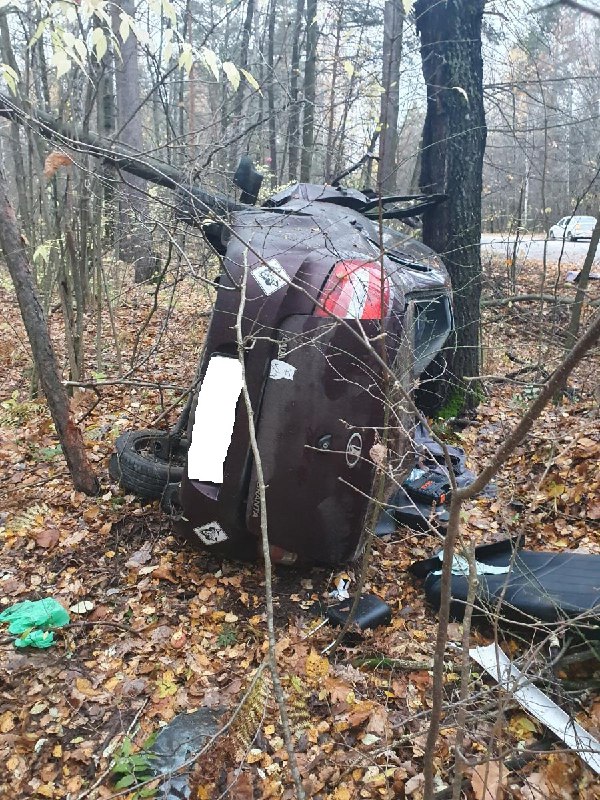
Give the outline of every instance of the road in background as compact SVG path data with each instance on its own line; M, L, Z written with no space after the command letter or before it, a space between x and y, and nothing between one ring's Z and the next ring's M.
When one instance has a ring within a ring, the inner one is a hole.
M561 264L570 268L581 267L589 246L589 240L574 242L554 240L546 240L528 235L519 240L517 258L522 262L530 260L537 260L541 261L544 257L544 246L546 246L546 259L548 264L557 264L560 259ZM482 256L487 253L500 255L512 259L515 237L507 234L490 234L484 233L481 240ZM596 254L594 264L600 264L600 247Z

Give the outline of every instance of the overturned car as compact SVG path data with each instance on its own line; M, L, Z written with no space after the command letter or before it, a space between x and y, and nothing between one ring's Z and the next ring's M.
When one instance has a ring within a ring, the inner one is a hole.
M370 198L359 191L337 185L296 184L271 197L262 207L219 200L225 220L205 224L211 201L206 194L192 190L181 195L183 214L189 222L198 224L223 260L217 296L192 395L183 416L171 432L141 431L120 435L110 466L111 475L128 490L146 497L160 497L175 513L176 527L192 544L224 556L248 559L257 555L261 532L261 483L258 476L262 470L271 557L278 563L308 562L335 565L352 559L360 549L377 475L385 474L390 493L414 466L410 432L415 422L402 399L445 342L452 328L451 282L440 258L417 240L385 225L387 220L413 217L441 198L421 197ZM242 174L243 202L255 199L258 189L251 173ZM251 444L248 405L251 409L260 461L259 471Z

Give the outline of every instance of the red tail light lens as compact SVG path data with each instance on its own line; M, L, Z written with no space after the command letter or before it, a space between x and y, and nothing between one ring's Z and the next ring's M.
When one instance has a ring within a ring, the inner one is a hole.
M314 314L318 317L326 317L332 315L345 319L376 320L388 315L392 293L389 277L382 275L381 263L356 259L339 261L332 270L318 298L323 307L316 307Z

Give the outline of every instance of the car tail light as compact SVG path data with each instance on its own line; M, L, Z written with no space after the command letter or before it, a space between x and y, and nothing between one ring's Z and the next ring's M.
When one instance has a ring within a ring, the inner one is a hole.
M389 277L382 273L381 263L356 259L349 259L338 262L331 272L318 298L322 306L315 309L315 316L326 317L330 314L345 319L375 320L387 315L389 311L392 292Z

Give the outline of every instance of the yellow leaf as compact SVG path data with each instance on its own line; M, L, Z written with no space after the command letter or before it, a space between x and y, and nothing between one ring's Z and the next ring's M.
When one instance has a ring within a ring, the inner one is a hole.
M71 67L71 62L64 51L61 49L57 49L52 52L51 61L52 65L57 69L57 79L68 73Z
M163 11L166 17L169 19L173 26L176 26L176 12L174 7L172 3L167 0L163 0L162 5Z
M206 65L212 72L217 82L219 81L219 74L218 59L216 53L212 50L210 48L204 47L201 52L202 59L203 59Z
M130 30L130 17L125 12L121 11L120 16L121 22L120 20L119 33L124 44L129 36Z
M240 68L241 73L243 74L250 86L260 93L262 96L262 92L259 85L257 81L251 73L244 69Z
M84 678L77 678L75 681L75 685L78 692L87 697L93 697L96 693L91 684L89 680Z
M306 664L306 674L307 678L317 681L327 676L329 673L330 666L329 661L325 658L320 656L314 648L313 648L307 657Z
M177 686L175 683L175 677L172 670L167 670L157 682L157 691L159 699L163 699L167 697L172 696L177 692Z
M222 64L223 70L225 73L234 90L237 91L240 83L240 74L237 68L234 63L229 61Z
M18 75L9 65L5 64L0 64L0 73L7 85L12 95L16 95L16 86L18 79Z
M526 740L531 738L532 734L537 733L537 726L526 714L518 714L510 720L508 727L513 735L520 740Z
M105 34L101 27L95 27L92 33L91 40L96 52L96 57L99 63L107 51L107 42Z
M190 72L193 65L193 58L191 50L188 46L184 45L184 48L181 53L178 62L178 66L183 68L188 76Z
M14 729L14 722L13 715L11 711L5 711L0 717L0 733L7 733Z

